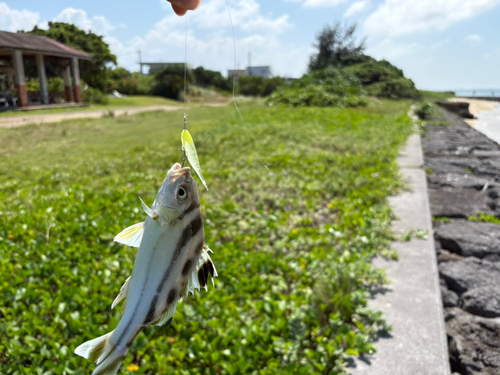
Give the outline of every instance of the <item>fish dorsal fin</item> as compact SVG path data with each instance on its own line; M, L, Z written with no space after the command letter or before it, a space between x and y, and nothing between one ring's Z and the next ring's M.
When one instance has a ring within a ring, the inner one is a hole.
M124 299L127 295L129 284L130 278L132 277L128 277L125 282L122 286L119 294L115 299L112 304L111 309L115 309L114 308L120 301Z
M190 293L194 294L194 289L206 288L204 289L208 291L208 287L207 287L209 275L213 276L212 277L212 282L214 286L214 277L218 276L215 266L212 261L209 255L209 252L213 252L205 243L195 268L193 271L187 287L186 296Z
M130 246L135 247L139 247L142 240L143 235L144 231L144 221L133 225L125 229L116 236L115 235L114 241L120 243Z
M171 307L162 314L155 324L158 326L162 326L166 324L168 328L168 326L171 322L174 315L176 311L177 304L177 300L175 303L173 303Z
M159 215L151 208L146 205L142 199L142 198L139 197L139 198L141 202L142 207L146 214L154 220L156 220L157 219Z

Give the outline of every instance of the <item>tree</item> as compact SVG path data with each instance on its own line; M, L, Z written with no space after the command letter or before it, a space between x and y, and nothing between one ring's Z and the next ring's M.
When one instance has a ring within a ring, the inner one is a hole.
M90 31L86 32L80 29L76 25L60 22L49 22L47 31L36 26L26 33L44 36L91 54L93 58L92 61L86 61L82 63L81 76L84 81L90 86L105 91L108 77L108 70L107 65L112 64L117 65L117 59L115 55L111 53L109 45L103 41L103 36L100 36Z
M186 72L186 84L184 81L185 68L184 64L170 64L155 71L155 85L152 90L153 95L174 99L181 100L183 95L184 84L188 85L194 83L194 75L192 70L188 69Z
M309 64L309 71L321 70L329 66L340 67L351 65L365 61L370 58L363 54L365 47L365 38L358 43L356 35L357 24L347 25L340 24L340 22L334 25L326 25L322 31L317 35L317 43L313 45L318 49L317 53L311 56Z

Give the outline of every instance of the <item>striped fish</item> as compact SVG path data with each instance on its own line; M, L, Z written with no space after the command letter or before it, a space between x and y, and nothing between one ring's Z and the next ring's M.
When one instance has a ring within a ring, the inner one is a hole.
M168 326L171 322L179 300L183 295L194 294L194 289L207 288L208 276L216 277L217 273L209 254L210 250L204 241L204 233L197 186L188 167L183 168L177 162L169 171L151 208L141 201L143 208L147 215L146 221L127 228L115 237L115 241L131 246L139 247L135 261L132 274L126 281L112 305L113 309L122 299L127 298L123 316L115 330L105 335L85 343L76 348L75 353L97 363L92 375L115 375L130 348L133 341L145 326L156 324Z

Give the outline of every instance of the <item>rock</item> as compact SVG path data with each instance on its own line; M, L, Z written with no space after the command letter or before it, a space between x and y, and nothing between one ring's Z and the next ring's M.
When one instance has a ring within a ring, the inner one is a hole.
M493 253L495 254L490 254L485 256L483 259L484 260L496 263L500 263L500 253Z
M482 258L491 254L500 254L500 225L496 224L483 222L461 221L456 220L449 223L440 224L435 230L435 237L442 249L447 250L465 257L473 256L478 258Z
M440 288L443 305L445 307L454 307L458 306L459 300L459 296L454 292L450 290L445 287L441 286Z
M470 289L492 285L500 286L500 265L489 261L485 261L472 257L460 261L454 262L443 262L438 265L440 275L445 281L448 289L455 291L459 296Z
M436 104L442 107L451 112L459 115L465 118L472 119L475 117L470 113L469 108L469 103L467 102L455 102L441 101L437 101Z
M456 307L445 310L446 330L449 342L450 360L452 371L456 371L464 375L487 375L500 374L500 324L499 320L480 317L472 315Z
M479 158L483 158L500 157L500 150L473 150L472 154L477 157Z
M493 184L494 182L484 178L480 178L469 174L461 173L448 173L446 174L432 174L428 175L428 181L430 185L447 186L457 188L472 188L480 190L483 189L486 184Z
M500 289L498 285L495 286L489 285L488 286L480 287L469 290L463 294L460 299L461 308L472 314L491 318L500 317Z
M477 170L481 168L482 162L478 159L471 157L463 157L441 156L425 157L425 158L425 163L426 167L432 170L434 174L446 174L450 173L461 174L467 174L471 175Z
M432 215L436 217L462 218L466 218L470 216L475 216L478 212L482 212L488 215L492 215L494 212L489 205L489 198L486 193L476 191L472 189L454 188L443 188L441 189L428 189Z
M438 253L438 262L458 261L460 261L464 259L465 258L461 256L452 252L442 249L440 249Z

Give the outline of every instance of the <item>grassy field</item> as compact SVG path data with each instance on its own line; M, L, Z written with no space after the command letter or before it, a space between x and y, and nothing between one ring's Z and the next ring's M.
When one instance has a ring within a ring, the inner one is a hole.
M165 105L174 106L182 106L182 102L155 96L129 96L122 98L109 98L109 103L105 105L99 104L95 104L85 107L73 107L61 108L43 109L28 111L6 111L0 112L0 117L18 116L22 116L59 113L83 111L110 110L120 109L132 107L141 107Z
M401 188L395 157L411 130L407 102L378 102L361 109L309 108L269 108L253 103L242 104L243 125L231 107L189 109L188 126L194 138L210 191L200 191L207 242L215 252L212 257L221 276L215 280L216 286L180 303L171 327L148 327L136 339L119 372L129 374L343 374L348 357L375 351L370 335L389 328L380 313L367 309L368 290L385 281L384 273L370 267L371 256L387 252L391 239L390 225L391 213L385 198ZM130 275L136 250L112 242L112 237L124 228L145 218L138 196L151 205L170 165L181 159L180 140L182 112L156 113L0 130L0 374L89 374L95 364L72 354L77 345L115 329L121 315L120 309L109 309L124 280Z
M454 92L448 91L441 91L443 92L433 91L419 90L420 94L422 95L422 99L426 101L431 101L446 100L454 97L455 96Z

